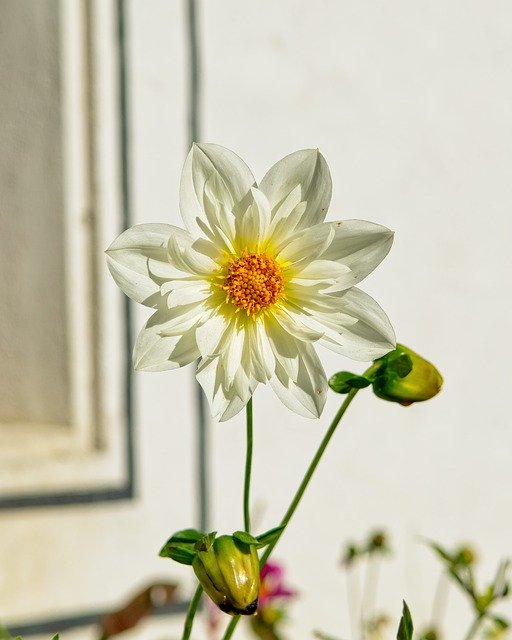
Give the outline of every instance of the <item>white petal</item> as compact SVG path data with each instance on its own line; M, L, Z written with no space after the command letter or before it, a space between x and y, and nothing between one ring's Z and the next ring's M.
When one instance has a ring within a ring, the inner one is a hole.
M292 310L282 309L274 313L274 317L284 330L298 340L305 342L311 342L320 339L323 335L323 331L313 330L301 321L301 316Z
M254 344L251 344L252 352L252 357L254 361L258 360L264 372L265 379L268 380L273 375L275 368L275 358L262 321L255 324L255 329L256 339Z
M328 224L320 224L298 232L279 248L277 257L280 260L294 264L304 262L302 263L307 264L323 254L332 241L335 233L333 228Z
M282 327L275 318L269 315L265 319L265 330L273 353L276 361L290 379L297 380L299 369L299 347L297 341L286 331Z
M229 340L231 333L231 320L220 314L214 314L202 324L198 327L196 336L198 347L203 358L216 356L219 352L221 345L224 340Z
M115 281L124 293L137 302L154 307L160 295L160 283L157 275L152 274L149 267L149 261L155 269L158 262L162 269L166 270L168 263L166 246L172 227L164 224L145 224L132 227L121 234L110 246L106 251L108 267Z
M257 381L250 381L246 379L247 386L241 398L237 392L234 384L229 390L225 385L225 372L220 357L202 359L199 364L196 376L208 400L210 407L213 416L223 421L229 419L238 413L247 403L257 385Z
M272 218L270 232L273 236L277 225L284 220L288 220L297 206L301 201L301 188L299 184L294 188L293 188L280 204L276 206L272 212ZM295 225L292 230L293 232L295 229Z
M259 251L261 245L267 234L270 220L270 206L264 194L256 188L251 188L252 201L243 215L237 217L236 226L236 245L239 251L247 250L253 252Z
M389 252L393 242L393 232L385 227L370 222L358 220L346 220L332 223L335 233L333 240L321 257L323 259L339 261L350 268L353 273L353 285L358 283L376 268Z
M206 301L211 295L211 290L209 284L202 281L194 282L172 281L161 286L162 293L168 291L167 300L167 304L168 308L186 305L193 303L202 302ZM185 284L189 286L175 286L177 284Z
M311 282L292 279L286 286L286 300L287 308L293 308L305 311L309 314L314 314L318 312L333 312L340 308L339 297L339 293L331 293L327 289L326 284L322 281Z
M211 311L208 310L206 305L201 303L192 303L180 306L175 306L171 308L163 308L153 314L146 324L148 328L154 324L158 324L161 335L167 337L180 335L186 332L192 327L203 321Z
M313 326L322 326L326 327L325 337L320 342L325 346L352 359L360 361L371 361L384 355L395 347L395 337L393 329L386 314L374 299L357 288L353 288L342 293L339 302L342 313L329 315L315 314L313 321Z
M301 219L297 224L297 228L306 228L322 222L325 218L330 202L332 190L332 184L329 170L325 160L318 150L306 149L290 154L275 164L267 173L260 184L260 189L267 195L274 216L281 204L294 189L299 185L301 189L301 195L300 200L308 203Z
M323 283L325 287L331 290L341 290L353 286L354 277L350 268L343 264L330 260L325 260L314 260L308 264L304 263L305 267L300 266L298 271L292 279L292 282L307 284Z
M250 369L250 362L244 363L242 356L244 351L245 335L245 330L235 324L234 329L230 333L229 338L225 342L221 357L223 366L225 371L225 384L226 388L230 388L233 384L236 374L240 368L246 367L246 372L249 373ZM242 391L238 393L243 393L243 389Z
M218 269L218 265L206 254L199 251L204 245L197 244L188 232L176 227L171 227L172 230L168 240L167 248L168 252L168 261L177 269L188 274L203 276L208 276Z
M197 344L203 358L209 358L218 357L218 376L222 375L221 383L225 391L230 390L236 380L239 386L238 393L242 398L247 391L247 378L257 377L252 375L254 364L259 364L252 361L251 356L250 337L254 329L252 321L246 321L235 318L228 318L216 313L197 329L196 336Z
M233 237L234 223L233 210L235 202L224 181L218 173L214 172L209 176L204 185L204 194L203 201L204 209L210 228L215 233L218 229L222 229L229 238Z
M134 348L133 355L134 369L148 371L159 371L177 368L189 364L200 356L195 339L195 330L193 326L180 335L172 336L166 336L161 333L162 326L159 322L155 322L155 316L161 312L157 312L148 322L138 335Z
M287 377L285 370L278 365L275 376L271 378L270 383L275 393L284 404L293 411L305 417L316 418L320 417L327 397L327 381L325 372L312 345L304 343L300 345L299 358L299 370L296 382Z
M180 188L180 210L187 229L195 235L205 227L200 225L199 221L208 226L210 225L205 209L214 200L218 201L226 210L231 210L243 200L255 182L251 172L247 166L235 153L218 145L212 144L194 144L186 159L182 174ZM206 192L210 198L210 203L205 203L205 185L212 175L216 177L210 181ZM211 192L215 188L215 195Z

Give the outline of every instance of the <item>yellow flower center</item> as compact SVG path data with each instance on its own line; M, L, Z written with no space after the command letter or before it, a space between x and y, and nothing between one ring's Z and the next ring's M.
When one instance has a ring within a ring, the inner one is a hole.
M227 275L222 286L226 293L226 301L230 301L239 309L245 310L248 315L256 313L274 303L283 290L284 283L280 267L275 260L264 254L249 253L245 250L237 260L231 259L227 266Z

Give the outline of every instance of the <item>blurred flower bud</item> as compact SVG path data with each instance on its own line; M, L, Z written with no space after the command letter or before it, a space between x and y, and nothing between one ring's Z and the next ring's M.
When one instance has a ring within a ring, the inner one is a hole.
M193 569L205 591L215 604L225 613L232 614L250 615L256 611L258 604L259 582L260 569L256 546L247 544L231 536L223 535L217 538L206 537L195 545L197 553L192 563Z
M468 546L463 546L458 549L455 555L454 562L459 565L468 566L472 565L476 560L476 555L472 548Z
M407 406L415 402L427 400L435 396L441 389L443 382L442 377L434 365L403 345L397 344L397 348L376 361L379 366L373 382L373 390L378 397Z
M367 551L370 555L375 554L385 554L390 552L390 548L388 544L386 533L383 531L379 530L373 532L370 536L367 543L366 548Z
M360 550L356 544L350 541L346 546L341 559L341 564L344 566L349 567L353 565L356 560L364 553L364 550Z

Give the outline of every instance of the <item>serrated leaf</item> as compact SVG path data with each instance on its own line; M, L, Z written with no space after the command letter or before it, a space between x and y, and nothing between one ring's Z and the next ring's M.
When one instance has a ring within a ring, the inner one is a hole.
M337 393L344 394L348 393L353 389L361 389L367 387L371 384L371 381L364 377L347 371L343 371L334 374L329 380L329 385L331 389Z
M404 599L403 604L403 609L402 616L398 630L397 635L397 640L413 640L413 625L412 618L409 609Z
M274 542L278 538L285 527L284 525L280 525L280 526L273 528L262 534L256 536L258 543L258 547L261 548L270 544Z
M247 545L259 546L258 539L253 536L247 532L243 531L237 531L233 533L233 538Z

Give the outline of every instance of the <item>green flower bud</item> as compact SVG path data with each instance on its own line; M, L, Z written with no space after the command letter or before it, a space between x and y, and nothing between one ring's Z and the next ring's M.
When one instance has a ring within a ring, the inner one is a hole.
M473 564L476 560L476 555L472 548L468 546L463 546L458 549L455 556L455 563L461 565L465 566L469 566Z
M197 553L192 563L193 569L205 591L215 604L225 613L232 614L250 615L256 611L258 604L260 568L255 545L246 544L232 536L222 535L212 541L206 538L196 544Z
M373 383L373 390L378 397L407 406L413 403L427 400L435 396L441 389L444 380L434 365L403 345L397 344L397 348L375 362L379 365Z

